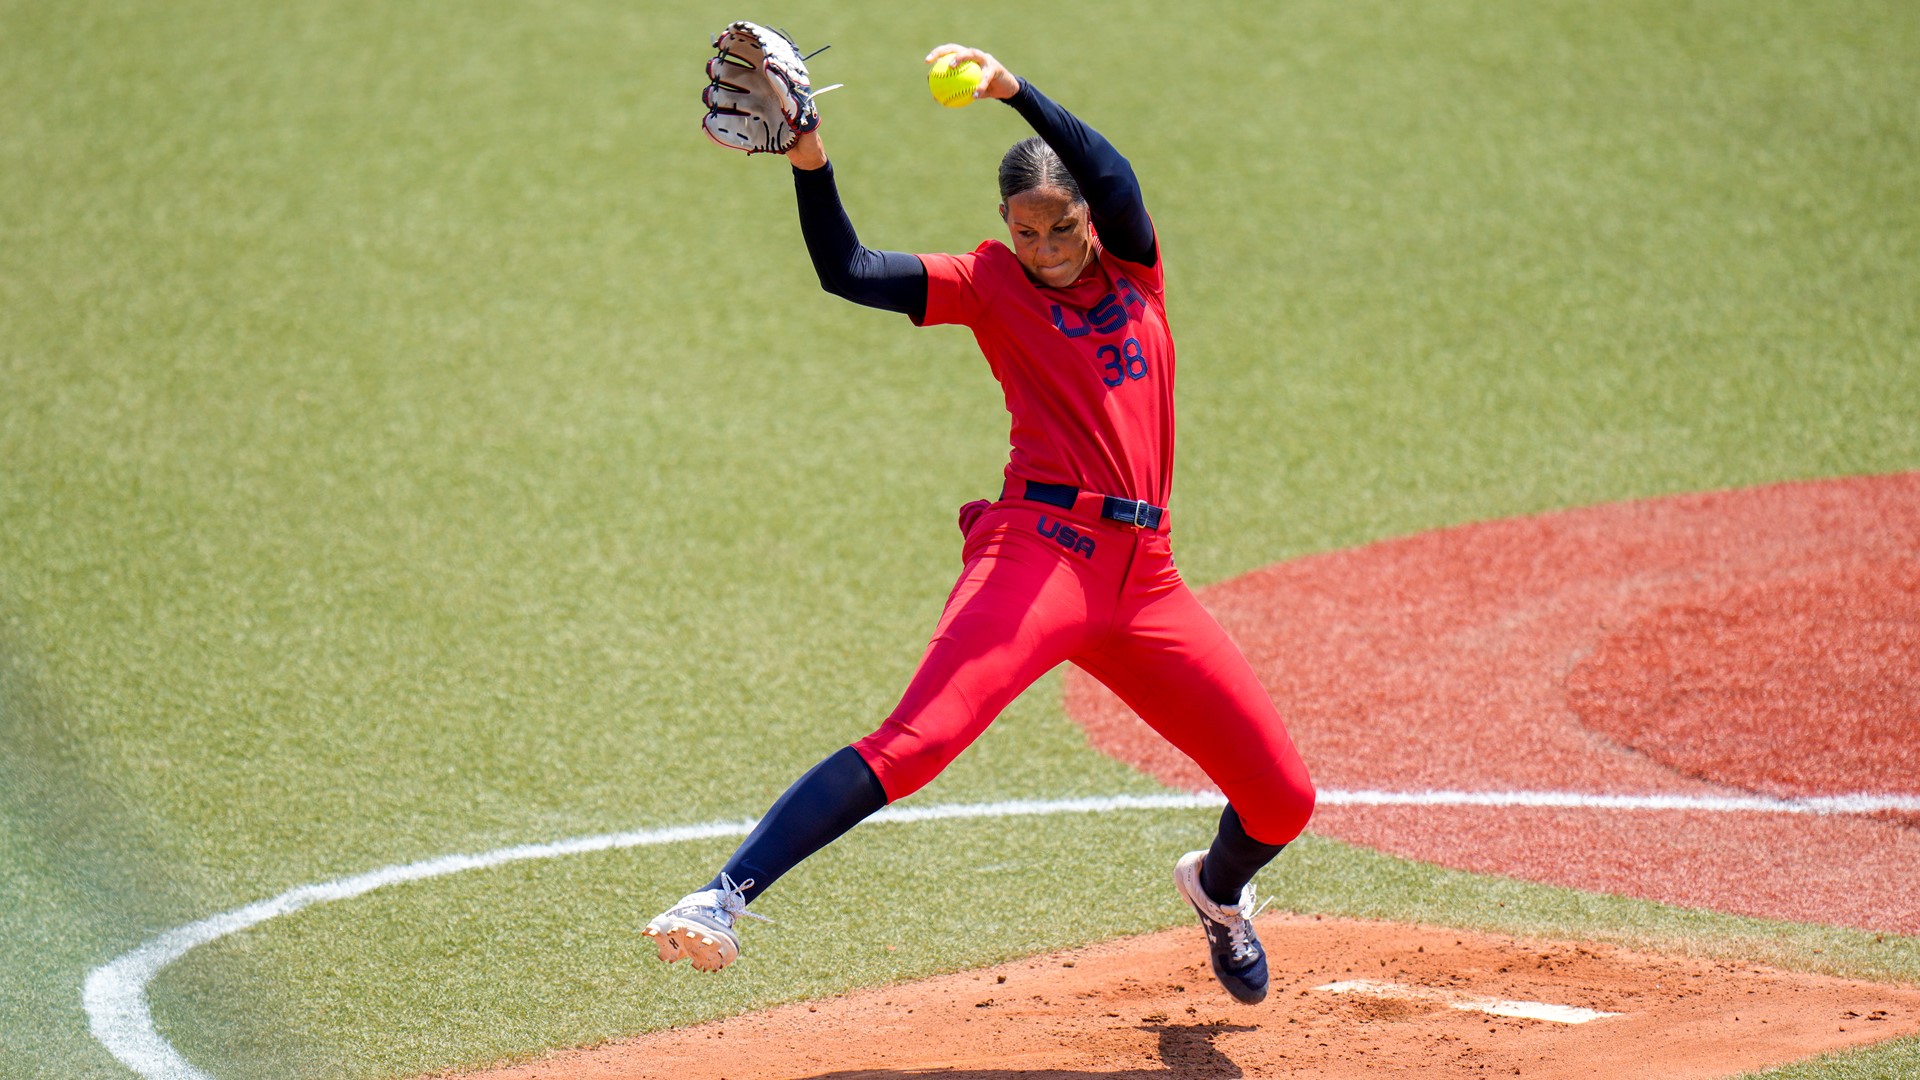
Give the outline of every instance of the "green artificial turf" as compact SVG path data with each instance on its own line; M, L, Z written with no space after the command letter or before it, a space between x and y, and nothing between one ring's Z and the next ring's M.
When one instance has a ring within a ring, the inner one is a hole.
M33 1078L126 1076L88 1035L78 990L87 971L164 930L298 886L449 852L758 814L798 772L884 717L917 659L958 563L952 508L993 491L1006 448L998 392L964 330L926 330L822 296L799 242L784 163L723 153L695 131L707 34L744 14L819 44L825 132L853 220L876 247L962 251L995 231L992 165L1023 125L1001 106L942 111L925 94L920 56L940 40L979 42L1111 136L1140 171L1164 246L1181 368L1181 452L1175 498L1183 570L1201 585L1288 557L1469 520L1684 491L1920 466L1920 16L1905 2L1445 3L1383 9L1325 2L1179 9L1139 2L1047 10L997 1L939 15L866 2L787 12L648 3L0 4L0 898L0 1074ZM705 982L644 961L633 926L709 874L726 842L612 853L438 879L300 913L194 951L152 986L160 1029L214 1077L383 1076L504 1057L1175 923L1165 864L1208 833L1204 813L863 829L783 881L738 970ZM1312 840L1268 881L1292 908L1695 949L1920 982L1914 939L1746 921L1452 873ZM1146 793L1155 785L1086 749L1046 679L919 801ZM1899 1072L1912 1043L1781 1074L1830 1080Z
M1867 1050L1843 1054L1823 1055L1805 1062L1762 1073L1749 1074L1741 1080L1866 1080L1903 1080L1920 1074L1920 1037L1887 1042Z

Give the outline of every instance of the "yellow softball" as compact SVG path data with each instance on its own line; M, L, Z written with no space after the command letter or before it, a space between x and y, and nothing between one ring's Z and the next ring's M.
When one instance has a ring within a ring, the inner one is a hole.
M973 93L980 85L982 72L978 63L969 60L956 65L952 65L952 55L942 57L934 63L929 71L929 87L935 99L944 106L955 108L966 106L973 100Z

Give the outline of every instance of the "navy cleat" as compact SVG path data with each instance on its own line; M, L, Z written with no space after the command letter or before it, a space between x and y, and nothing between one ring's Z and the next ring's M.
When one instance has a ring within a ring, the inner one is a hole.
M1244 887L1237 906L1220 905L1207 896L1200 883L1200 870L1206 851L1194 851L1183 856L1176 865L1174 876L1176 888L1197 912L1207 937L1212 969L1219 982L1238 1002L1256 1005L1267 996L1269 977L1266 956L1251 922L1259 909L1254 908L1254 889L1251 882Z

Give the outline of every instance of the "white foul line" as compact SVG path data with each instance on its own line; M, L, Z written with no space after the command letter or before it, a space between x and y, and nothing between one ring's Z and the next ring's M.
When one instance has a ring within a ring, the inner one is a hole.
M604 851L746 835L756 822L747 820L614 833L499 849L479 854L459 854L388 867L324 883L299 886L270 898L170 930L89 972L82 989L91 1035L121 1062L147 1080L212 1080L157 1033L146 990L160 971L195 948L309 906L357 897L383 887L520 862ZM1860 814L1891 811L1920 812L1920 796L1858 794L1787 800L1762 797L1629 796L1558 792L1399 792L1320 791L1320 806L1452 806L1822 814ZM1215 808L1225 805L1219 794L1203 793L888 807L866 820L901 823L975 818L1096 813L1130 810Z
M1564 1024L1581 1024L1622 1014L1566 1005L1485 997L1444 989L1370 980L1354 980L1326 984L1313 989L1334 994L1359 994L1438 1003L1457 1010L1475 1011L1499 1016L1539 1020Z
M1398 792L1359 790L1319 792L1319 806L1393 806L1599 809L1603 810L1741 812L1834 815L1867 814L1885 812L1920 812L1920 795L1887 795L1866 793L1785 799L1763 796L1619 795L1573 792L1478 792L1456 791Z

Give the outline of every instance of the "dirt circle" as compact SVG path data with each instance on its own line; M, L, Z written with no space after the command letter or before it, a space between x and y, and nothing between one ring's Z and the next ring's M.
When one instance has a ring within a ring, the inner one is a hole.
M1819 567L1787 581L1769 580L1649 612L1604 641L1567 676L1567 702L1583 725L1682 774L1773 795L1790 797L1911 790L1920 768L1920 562Z
M1920 794L1920 472L1677 497L1449 529L1270 567L1201 594L1262 674L1322 788L1710 795ZM668 1031L480 1074L494 1079L686 1077L779 1080L1143 1080L1167 1077L1589 1077L1600 1062L1634 1062L1647 1076L1726 1077L1920 1030L1920 989L1847 981L1761 967L1391 924L1278 916L1261 919L1275 987L1263 1006L1237 1007L1213 984L1195 927ZM1920 933L1920 827L1898 816L1324 805L1311 828L1410 857L1476 870L1754 915ZM1069 672L1065 704L1095 745L1174 786L1204 790L1207 781L1090 678ZM1606 1012L1582 1024L1485 1011L1518 1002Z

